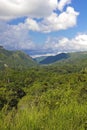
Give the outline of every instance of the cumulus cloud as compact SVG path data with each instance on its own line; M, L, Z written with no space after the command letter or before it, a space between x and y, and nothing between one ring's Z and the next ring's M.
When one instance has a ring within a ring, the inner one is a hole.
M43 56L53 56L63 52L67 53L68 52L76 52L83 51L87 51L87 34L79 34L77 35L73 38L69 39L68 37L64 37L60 38L54 37L55 38L48 37L48 38L45 43L45 45L44 45L39 49L37 48L38 51L33 51L35 52L30 55L33 57L33 58Z
M70 4L71 2L71 0L60 0L58 3L58 8L61 12L63 10L64 6Z
M47 33L48 32L55 31L64 30L71 27L75 26L77 22L77 17L79 14L79 13L75 11L73 7L69 7L69 5L66 9L66 11L63 11L63 8L67 5L71 3L71 0L40 0L41 1L37 0L19 0L0 0L0 19L5 20L7 20L19 17L27 16L27 17L23 26L27 27L29 30L43 32ZM42 18L42 21L38 21L34 18ZM58 14L56 11L57 10L61 10L62 12Z
M64 30L70 27L72 27L76 25L78 13L75 11L74 10L72 7L68 7L67 10L59 15L58 15L55 13L53 13L48 17L44 20L43 25L43 30L46 31L50 32L53 31Z
M2 45L6 47L6 48L15 49L32 49L36 47L29 35L29 31L32 30L32 31L36 31L44 33L49 33L53 31L65 30L76 25L77 23L77 18L79 14L78 12L74 10L74 8L69 6L69 5L71 2L71 0L0 0L0 20L4 22L0 22L0 45ZM7 21L16 18L23 17L26 16L24 23L20 23L17 25L13 25L6 23ZM62 46L66 48L66 46L63 46L63 43L61 45L58 45L54 43L55 45L54 47L56 48L60 46L61 47ZM64 39L61 41L64 42ZM52 45L53 43L53 42L51 43ZM70 39L65 39L68 40ZM50 44L49 46L51 46Z
M57 38L48 38L44 46L44 49L49 50L51 50L56 53L59 52L66 52L81 51L87 51L87 34L78 34L78 35L71 39L70 39L66 37L60 38L61 39Z
M55 31L64 30L70 27L72 27L76 25L77 21L77 16L80 14L74 10L75 9L71 7L67 7L66 11L61 13L59 16L58 14L53 12L51 15L45 18L41 21L40 22L36 22L35 20L28 18L27 19L25 24L27 23L28 28L31 30L35 31L39 31L47 33L48 32Z
M15 26L8 25L4 23L0 23L0 45L1 45L8 49L34 49L35 48L35 44L34 44L29 36L29 33L27 29L23 28L23 25L22 24L16 25L18 26L14 25Z
M37 0L0 0L0 19L10 19L18 17L26 16L37 17L45 17L51 14L53 10L57 7L57 0L39 0L41 1Z
M35 43L33 43L33 41L29 35L29 31L27 27L27 25L26 25L28 21L26 21L26 24L20 23L21 24L15 25L9 25L3 22L0 22L0 45L1 45L9 49L32 49L30 50L34 49L39 50L37 49L41 50L40 49L44 51L43 54L43 55L46 54L56 54L60 52L64 52L81 51L87 51L87 34L81 34L81 33L77 35L73 38L70 38L72 39L65 37L59 38L55 37L57 38L48 38L43 46L40 47L40 46L35 45ZM40 30L39 29L39 28L40 27L36 26L36 23L32 23L34 24L32 29ZM31 24L29 27L30 28Z
M37 0L0 0L0 19L10 19L23 16L39 17L45 17L51 14L53 11L54 10L58 8L59 10L63 10L64 6L70 4L71 2L71 0L39 0L41 1Z
M30 30L35 31L40 31L40 27L38 23L34 20L30 18L27 18L24 25Z

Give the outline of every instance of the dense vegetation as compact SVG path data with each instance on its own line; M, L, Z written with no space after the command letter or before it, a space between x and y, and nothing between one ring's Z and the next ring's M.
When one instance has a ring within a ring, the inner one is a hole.
M48 57L49 60L44 59L47 57L39 58L38 57L38 62L41 62L41 60L45 60L47 61L47 64L51 63L55 63L53 64L47 65L41 66L36 63L33 59L22 52L18 51L9 51L0 46L0 130L87 130L87 52L70 53L66 54L65 53L52 57Z
M87 52L82 51L84 52L79 52L65 53L61 53L57 55L53 56L43 57L37 57L36 60L38 63L43 64L57 64L58 65L59 63L63 64L61 63L66 63L70 64L74 63L74 64L78 63L76 64L80 63L81 65L83 61L85 63L87 64L86 60L87 58Z
M52 66L49 66L30 68L26 70L21 70L15 69L15 70L8 67L5 67L3 71L0 71L0 130L87 130L87 76L86 59L84 62L84 66L76 62L76 64L73 63L72 65L67 63L60 64L56 64Z
M55 56L49 56L43 59L38 63L43 64L49 64L53 63L57 61L61 61L60 60L69 58L69 54L63 53L61 53Z
M22 69L27 68L31 66L36 66L37 64L31 57L20 51L9 51L5 49L1 46L0 47L0 69L2 69L7 66L11 68L13 68L20 69L18 68Z

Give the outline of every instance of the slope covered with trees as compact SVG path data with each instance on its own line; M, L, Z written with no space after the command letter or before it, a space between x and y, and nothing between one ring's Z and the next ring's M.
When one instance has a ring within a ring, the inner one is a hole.
M38 58L40 57L36 58L36 61L40 63L41 64L46 64L44 65L49 64L53 64L64 63L62 64L66 63L70 63L68 64L76 63L74 64L79 63L80 63L80 62L85 60L86 62L87 56L87 52L86 52L82 51L84 52L79 52L65 53L61 53L57 55L53 56L43 57L45 58Z
M55 56L49 56L44 59L41 61L39 62L42 64L51 64L57 61L59 61L63 59L67 59L69 57L68 54L64 53L60 53L62 54L59 54Z
M17 68L21 69L24 68L28 68L30 66L34 66L38 64L31 58L31 57L20 51L10 51L6 50L2 47L0 47L0 67L1 69L7 66L11 68L15 68L19 69Z
M6 68L2 71L0 71L0 130L86 130L87 128L87 67L86 60L84 60L84 66L81 66L82 62L75 68L75 65L65 64L65 63L61 65L59 64L51 66L49 66L30 68L26 70L14 70L10 68Z

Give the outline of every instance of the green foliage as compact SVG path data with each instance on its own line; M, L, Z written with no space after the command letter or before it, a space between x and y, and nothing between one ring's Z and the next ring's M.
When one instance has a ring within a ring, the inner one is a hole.
M65 53L60 53L62 54L59 54L55 56L49 56L44 59L43 59L38 63L45 64L51 64L57 61L63 60L69 58L69 55Z
M46 66L41 66L33 68L30 68L26 70L20 70L16 69L14 70L10 68L6 68L2 71L0 71L0 130L87 130L87 70L85 64L82 68L81 64L78 64L78 66L74 65L74 62L71 66L71 64L62 64L62 66L60 62L60 65Z
M25 68L25 69L29 67L36 66L37 66L37 64L31 57L20 51L10 51L3 49L5 48L0 48L0 70L8 67L12 68L21 69Z

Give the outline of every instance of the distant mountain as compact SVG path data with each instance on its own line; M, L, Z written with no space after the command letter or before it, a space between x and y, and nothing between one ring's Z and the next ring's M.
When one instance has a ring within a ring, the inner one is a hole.
M81 63L82 65L81 61L82 63L85 59L86 62L87 58L87 52L85 51L81 51L83 52L77 52L65 53L61 53L57 55L53 56L46 56L40 57L36 57L34 60L41 64L53 64L66 63L72 64Z
M42 60L41 59L39 63L42 64L51 64L55 62L69 58L69 55L66 53L62 53L60 54L59 54L55 56L49 56L45 58Z
M55 66L56 64L56 66L60 65L60 66L64 65L62 66L71 65L78 66L78 65L83 67L86 66L87 66L87 52L80 52L66 53L62 53L54 56L50 56L46 57L47 56L38 57L34 59L33 59L28 55L23 52L19 51L11 51L4 49L1 45L0 48L0 69L7 67L14 68L19 68L19 69L31 67L36 66L39 64L37 63L44 65L42 64L47 65L51 64Z
M39 63L48 57L49 56L42 56L34 58L33 59L38 63Z
M78 52L68 53L69 57L62 62L73 65L80 65L80 64L84 66L86 66L87 64L87 52L85 51L82 52ZM58 64L58 62L54 63L57 64ZM61 60L60 63L62 63Z
M23 52L19 51L9 51L5 49L1 46L0 47L0 68L2 68L6 66L10 67L11 68L26 68L32 66L36 66L37 64L31 57L27 55Z

